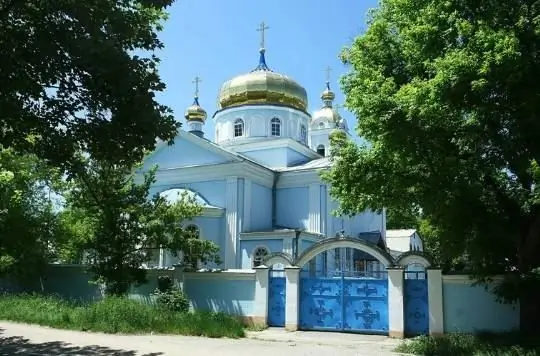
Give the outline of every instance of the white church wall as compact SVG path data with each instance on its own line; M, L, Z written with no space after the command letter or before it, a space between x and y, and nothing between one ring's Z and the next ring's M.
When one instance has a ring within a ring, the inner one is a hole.
M272 118L278 118L281 123L281 131L279 137L286 137L307 145L307 137L308 125L310 117L305 113L291 108L265 105L240 106L242 107L230 108L219 112L214 116L215 126L215 142L221 145L228 145L243 141L252 138L257 138L272 137L271 122ZM235 137L234 132L234 122L237 120L242 120L244 126L243 131L241 136ZM306 135L302 137L304 130Z
M249 202L250 218L251 220L250 229L245 231L262 231L272 229L272 189L267 187L262 186L256 183L251 183L251 198Z
M146 171L157 164L162 169L166 169L193 166L194 165L203 165L224 163L228 161L224 156L208 150L178 135L175 140L173 145L161 144L159 145L157 150L150 154L145 160L142 170ZM189 151L189 155L185 153Z
M276 190L276 225L289 228L308 229L309 219L309 191L308 187L294 187L292 188L281 188Z
M279 238L275 238L248 240L244 240L240 241L241 269L249 269L253 268L253 257L254 253L257 248L263 248L267 249L269 253L282 252L283 248L283 241L281 237Z

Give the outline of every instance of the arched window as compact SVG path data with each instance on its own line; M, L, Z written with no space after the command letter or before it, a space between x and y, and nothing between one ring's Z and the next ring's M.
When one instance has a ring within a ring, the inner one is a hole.
M300 128L300 141L305 144L306 144L307 140L307 131L305 126L303 125L301 125Z
M325 149L324 145L321 144L317 146L316 151L316 152L322 156L325 156Z
M271 136L281 136L281 120L278 118L272 118L271 121Z
M242 119L236 119L234 123L234 137L240 137L244 135L244 123Z
M199 238L200 236L200 232L199 227L193 224L189 224L185 229L188 235L188 238Z
M265 247L257 247L254 251L253 253L252 262L254 268L260 266L263 262L265 258L269 255L269 250Z
M318 125L320 129L326 128L325 127L325 123L321 121Z

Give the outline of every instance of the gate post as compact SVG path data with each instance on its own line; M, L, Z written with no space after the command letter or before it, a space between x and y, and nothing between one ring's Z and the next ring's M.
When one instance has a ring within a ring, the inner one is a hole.
M444 323L443 300L442 272L441 269L428 269L427 272L428 296L429 316L429 334L435 336L441 336L444 332Z
M299 284L300 268L296 266L285 266L286 284L285 315L285 329L289 331L294 331L298 330L298 318L299 310L298 306L299 302Z
M388 275L388 304L389 326L389 336L395 338L404 338L404 270L400 267L387 267Z
M255 293L253 322L256 324L267 326L268 308L269 277L269 269L266 265L261 265L254 268L256 276L255 287Z

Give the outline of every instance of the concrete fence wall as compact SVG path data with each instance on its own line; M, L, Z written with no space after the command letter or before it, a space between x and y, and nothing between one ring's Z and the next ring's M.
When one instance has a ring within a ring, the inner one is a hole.
M268 315L269 271L267 267L261 266L253 270L231 270L219 272L183 272L178 269L148 271L148 283L132 288L129 294L130 298L151 302L153 298L152 294L157 287L157 280L160 275L167 275L174 279L175 283L184 290L190 300L192 309L222 312L240 316L247 322L266 324ZM482 286L475 286L468 276L458 275L442 275L440 270L430 269L427 274L429 306L429 332L433 335L456 332L501 331L510 331L519 328L519 305L498 304L493 294ZM47 270L44 278L27 283L23 285L11 279L0 279L0 292L40 292L57 295L63 298L89 301L98 300L103 297L102 288L98 285L90 283L91 275L83 265L50 265ZM403 268L389 269L389 324L391 336L402 337L404 333ZM286 327L293 330L298 327L298 315L299 269L295 267L286 268L286 300L285 305Z
M492 292L493 286L487 288L481 285L474 285L474 282L468 276L460 275L446 275L442 277L443 283L443 297L444 329L446 333L452 333L456 332L471 333L482 331L490 331L494 332L511 331L519 329L520 317L520 311L519 304L502 304L497 301L495 296Z

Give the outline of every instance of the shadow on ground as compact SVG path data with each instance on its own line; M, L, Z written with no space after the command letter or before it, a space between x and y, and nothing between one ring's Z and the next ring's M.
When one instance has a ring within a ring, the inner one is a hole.
M32 343L27 339L18 336L14 337L8 337L2 336L4 330L0 328L0 356L9 356L13 355L22 356L96 356L136 356L138 352L125 350L113 349L96 345L79 347L68 343L58 341L42 343ZM158 356L163 354L160 351L155 353L148 353L141 356Z

